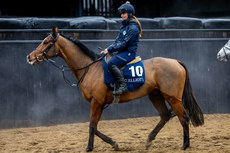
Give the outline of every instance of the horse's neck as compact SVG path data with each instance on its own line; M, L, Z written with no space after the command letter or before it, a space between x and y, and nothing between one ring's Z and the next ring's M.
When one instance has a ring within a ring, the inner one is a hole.
M63 37L60 37L57 42L61 53L61 57L65 60L66 64L68 65L70 69L78 69L87 66L92 60L80 50L80 48L75 45L75 44L68 40ZM77 78L79 80L82 75L83 75L84 71L85 70L81 70L79 71L73 71L73 72Z

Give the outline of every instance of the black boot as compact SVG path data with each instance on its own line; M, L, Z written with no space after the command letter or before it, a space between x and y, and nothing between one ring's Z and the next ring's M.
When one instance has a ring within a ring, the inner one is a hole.
M114 77L115 80L118 85L118 88L112 93L115 94L120 94L118 95L125 93L129 92L128 91L128 89L124 79L124 77L120 70L117 66L112 64L112 66L111 64L108 68L111 73Z

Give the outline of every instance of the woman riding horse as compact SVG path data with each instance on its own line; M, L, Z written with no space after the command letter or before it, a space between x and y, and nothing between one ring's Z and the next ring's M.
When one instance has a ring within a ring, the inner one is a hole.
M145 83L137 90L120 95L120 99L119 103L122 103L137 99L147 95L160 116L160 120L153 130L150 133L146 142L146 149L150 148L152 140L154 140L158 133L172 116L171 112L174 111L178 118L183 128L184 140L182 148L184 150L190 146L189 129L189 123L190 119L194 126L199 126L204 124L204 119L202 110L192 91L189 74L185 65L178 60L158 57L143 60L143 64L145 69ZM50 59L57 56L62 58L76 77L79 82L83 97L90 103L90 115L89 136L88 145L86 149L87 152L92 151L94 147L94 134L117 150L119 149L118 144L111 138L99 131L98 124L106 104L111 104L114 98L112 92L108 88L104 82L103 67L103 62L99 60L95 53L91 51L83 44L79 40L72 39L60 34L57 27L52 27L52 33L45 38L27 57L27 62L32 65L36 65L45 60L51 62ZM141 33L141 27L138 31L137 23L131 19L135 16L132 16L122 22L128 24L121 27L121 32L115 42L115 43L101 53L105 53L119 51L110 61L111 66L110 71L115 73L117 79L120 84L123 84L123 77L119 71L118 67L126 62L120 60L120 58L127 60L127 62L133 58L136 52L138 37ZM115 92L120 94L127 91L126 87L122 86ZM131 8L131 4L123 4L120 8L121 12L127 8ZM64 71L63 66L54 65L58 68ZM132 13L127 13L131 16L134 14L134 8ZM169 106L167 106L165 101L168 101Z
M120 32L114 43L104 50L100 52L106 54L108 53L114 55L116 55L108 61L108 68L115 80L119 87L112 93L114 94L118 94L118 95L129 92L126 84L124 80L124 77L119 68L120 67L135 59L136 55L137 47L139 41L139 37L141 37L141 33L142 31L140 22L137 19L134 15L135 14L135 10L133 6L127 1L125 4L121 5L118 9L119 13L121 13L122 23L122 25L120 29Z

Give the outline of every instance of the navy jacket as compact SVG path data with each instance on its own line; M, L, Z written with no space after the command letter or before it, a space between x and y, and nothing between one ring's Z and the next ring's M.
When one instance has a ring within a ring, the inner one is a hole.
M122 25L120 29L120 32L116 39L114 43L107 48L108 52L111 53L118 51L119 52L127 51L131 52L136 53L138 45L139 39L139 27L137 22L133 19L127 19L129 20L124 20L122 21Z

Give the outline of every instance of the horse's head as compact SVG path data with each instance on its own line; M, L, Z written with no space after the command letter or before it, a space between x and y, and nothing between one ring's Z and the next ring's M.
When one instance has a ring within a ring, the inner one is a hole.
M220 62L221 61L227 62L227 61L230 57L230 39L225 45L224 47L220 49L220 50L217 54L217 58Z
M58 31L59 31L57 27L53 27L52 29L52 33L45 38L37 48L30 53L27 57L27 62L32 65L36 65L40 62L46 59L48 59L57 56L59 54L59 50L56 46L55 43L59 37L59 35Z

